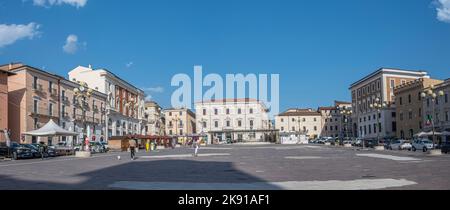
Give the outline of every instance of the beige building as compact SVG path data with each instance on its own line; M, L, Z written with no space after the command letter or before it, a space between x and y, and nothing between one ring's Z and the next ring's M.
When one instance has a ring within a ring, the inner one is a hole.
M14 75L14 73L8 71L8 69L1 69L1 66L0 69L0 142L5 142L6 140L5 132L8 132L9 128L8 123L8 77Z
M72 102L67 101L73 90L77 85L60 76L23 64L20 63L7 66L10 72L17 74L8 78L9 88L9 126L11 130L11 136L12 140L24 143L37 143L38 138L24 135L22 133L38 129L50 121L48 120L52 120L69 130L71 123L76 132L80 132L80 136L76 137L81 139L81 136L89 136L92 141L98 136L97 141L101 136L104 125L104 119L102 122L102 115L94 110L100 110L101 103L105 103L106 96L95 91L94 95L90 98L85 106L86 110L86 124L88 129L75 129L81 126L81 120L80 115L82 115L81 107ZM69 140L64 138L42 138L38 140L51 145L61 141ZM75 115L72 114L75 110Z
M255 99L247 99L225 99L197 102L195 106L198 132L208 136L208 143L242 142L270 141L273 127L269 118L267 109L263 102Z
M322 117L321 113L315 110L309 108L307 109L296 109L292 108L276 116L275 117L275 128L280 131L280 135L284 135L287 133L297 133L306 134L307 138L313 139L317 138L321 135L322 131Z
M146 131L146 135L157 136L164 136L166 135L165 124L165 117L163 113L162 112L162 108L157 102L153 101L149 101L145 102L145 109L144 113L148 123L147 122Z
M427 122L428 116L432 116L434 123L435 131L440 132L450 132L450 101L449 97L450 93L450 79L448 79L443 82L434 86L433 92L437 94L442 90L445 95L441 96L438 95L433 105L432 101L429 97L422 100L423 106L423 119L424 125L423 130L426 132L432 131L432 124ZM437 138L443 140L450 141L450 135L446 135L441 138ZM426 92L431 88L429 86L423 90Z
M403 139L413 139L414 135L422 131L424 125L423 108L424 104L422 101L421 93L425 90L423 89L432 85L436 85L444 81L426 78L421 78L400 85L394 88L395 102L396 112L397 130L396 137Z
M397 130L395 103L394 88L401 84L405 84L420 78L429 78L427 72L423 71L415 71L387 68L382 68L364 77L351 85L350 88L352 98L353 116L353 132L363 139L375 139L379 136L381 138L391 138L396 136ZM375 109L370 107L371 104L375 103L377 98L380 100L380 103L386 103L387 107L381 109L380 113Z
M191 135L196 134L196 130L195 113L193 113L190 109L182 108L171 108L163 111L166 122L166 134L170 136L187 136Z
M349 111L352 110L351 102L335 101L335 105L328 107L320 107L318 109L322 116L322 128L320 137L353 137L352 129L352 121L351 116L343 114L342 111L345 110Z

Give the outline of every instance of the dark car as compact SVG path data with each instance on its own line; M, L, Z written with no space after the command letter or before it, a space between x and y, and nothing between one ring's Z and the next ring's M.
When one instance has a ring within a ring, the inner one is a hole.
M443 153L447 154L450 150L450 142L446 142L441 145L441 149L442 153Z
M39 151L39 148L34 145L30 144L21 144L21 146L25 147L30 149L32 153L34 158L38 158L42 156L41 155Z
M57 155L56 150L52 148L47 146L45 150L44 148L44 157L56 157ZM38 149L39 152L40 147L44 146L40 144L31 144ZM41 157L40 153L38 157Z
M1 146L0 144L0 156L11 158L14 160L20 159L33 158L33 155L32 150L19 144L15 142L12 142L10 148L7 147L5 143L4 142Z

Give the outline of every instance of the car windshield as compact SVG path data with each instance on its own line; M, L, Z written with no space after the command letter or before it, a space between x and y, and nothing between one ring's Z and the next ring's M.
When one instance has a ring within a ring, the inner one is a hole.
M422 142L426 144L431 144L433 143L429 140L423 140Z

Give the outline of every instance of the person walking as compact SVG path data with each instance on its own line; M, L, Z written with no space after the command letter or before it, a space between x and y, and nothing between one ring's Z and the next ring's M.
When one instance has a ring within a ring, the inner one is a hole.
M131 155L131 159L134 160L135 160L135 152L136 144L137 144L135 140L133 139L129 141L129 146Z
M194 153L193 155L194 157L198 157L198 154L199 144L197 139L193 139L192 145L194 149Z
M39 152L41 156L41 159L44 160L46 147L44 143L45 142L40 142L39 148Z

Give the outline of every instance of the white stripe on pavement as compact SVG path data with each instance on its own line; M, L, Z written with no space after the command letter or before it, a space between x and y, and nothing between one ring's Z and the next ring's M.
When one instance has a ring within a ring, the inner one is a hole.
M315 156L289 156L284 158L289 159L293 159L302 160L317 159L323 159L323 157Z
M204 183L182 182L145 182L123 181L116 182L108 186L111 188L138 190L366 190L381 189L393 187L400 187L418 184L415 182L403 179L359 179L361 180L339 181L335 180L325 181L298 181L276 182L266 182L244 183Z
M421 159L414 158L410 157L394 156L392 155L374 154L357 154L357 156L370 157L375 158L388 159L398 161L420 161Z
M0 164L0 167L17 166L30 165L39 164L52 163L57 162L61 162L75 160L82 160L98 158L103 157L109 157L118 156L115 154L111 154L113 155L104 155L94 156L86 158L79 158L71 157L73 158L55 159L57 160L51 159L52 160L46 159L41 161L37 161L21 163L4 164ZM36 160L38 160L37 158Z
M156 158L154 159L163 158L180 158L193 157L193 154L180 154L176 155L168 155L150 156L139 156L138 159L151 159ZM198 154L199 157L219 156L228 156L231 154L227 153L210 153L208 154Z

